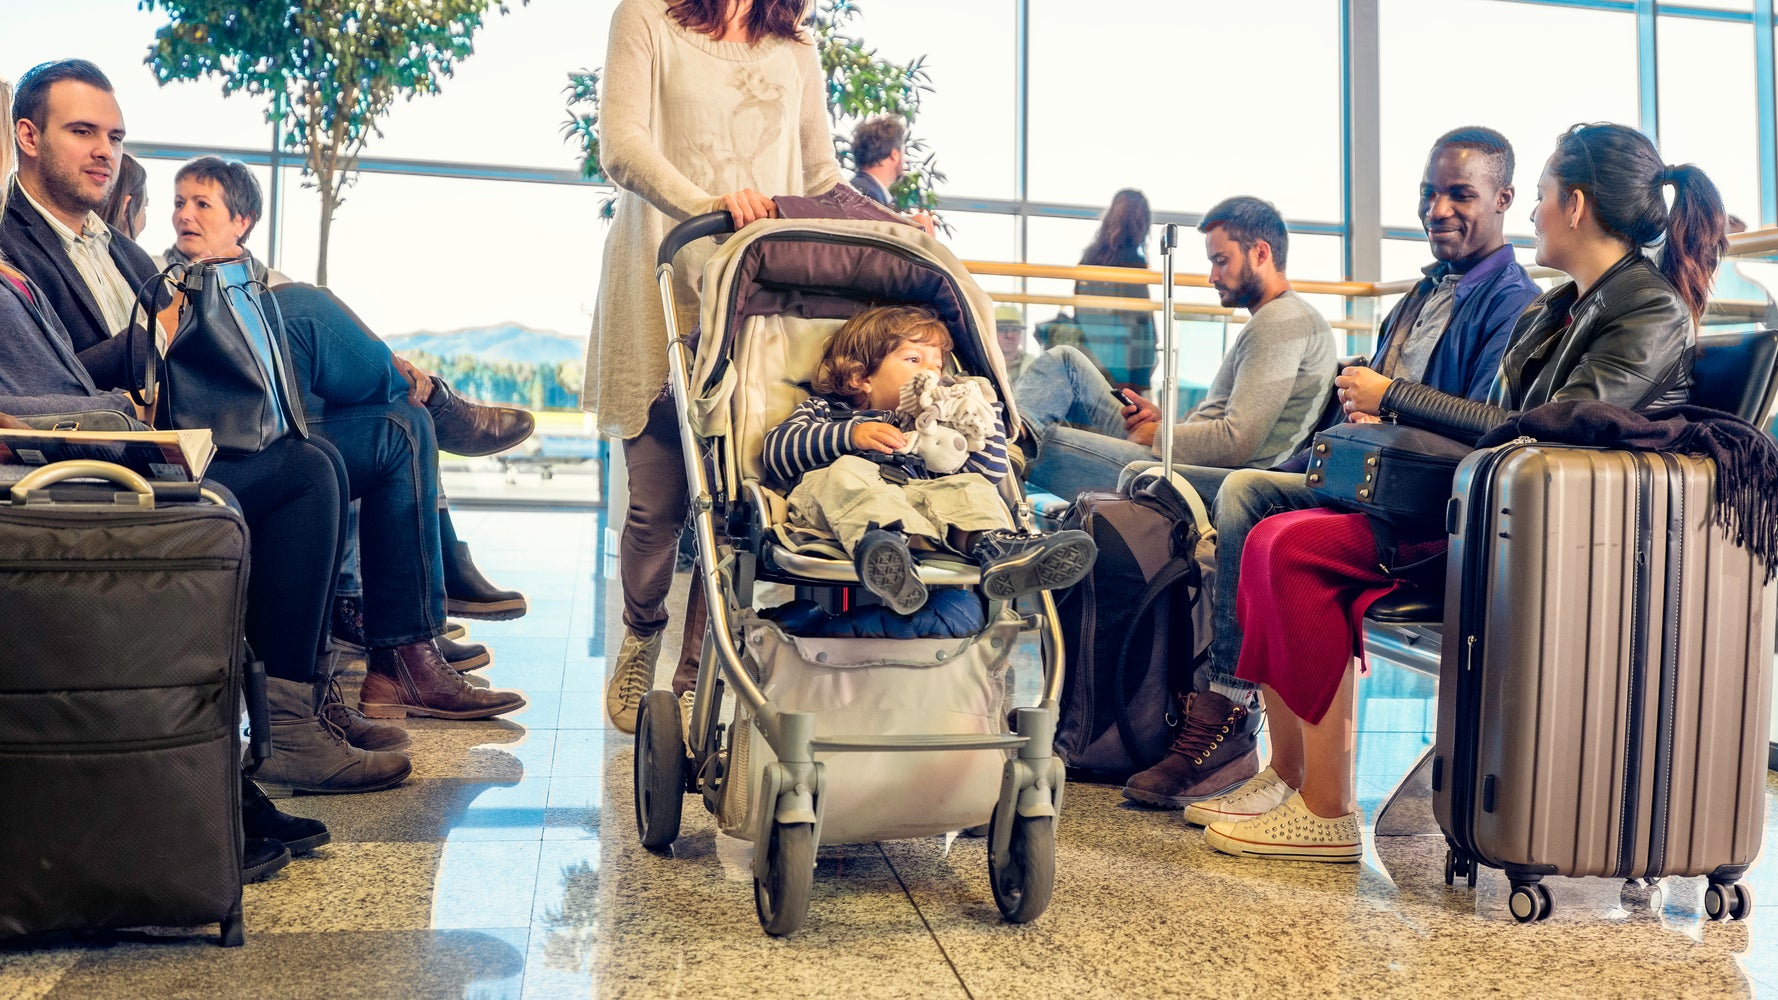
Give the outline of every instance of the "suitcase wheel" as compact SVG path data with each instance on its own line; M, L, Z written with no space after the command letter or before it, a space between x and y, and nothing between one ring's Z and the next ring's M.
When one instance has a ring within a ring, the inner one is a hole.
M1540 881L1531 883L1514 883L1509 899L1509 909L1516 922L1523 923L1540 921L1548 918L1554 911L1553 899L1548 889Z
M1712 921L1739 920L1751 917L1754 898L1751 889L1743 883L1723 883L1711 882L1707 887L1704 898L1705 915Z
M1447 848L1444 877L1446 886L1454 886L1456 878L1461 877L1465 878L1468 888L1474 889L1477 883L1478 869L1477 862L1465 855L1459 855L1454 848Z

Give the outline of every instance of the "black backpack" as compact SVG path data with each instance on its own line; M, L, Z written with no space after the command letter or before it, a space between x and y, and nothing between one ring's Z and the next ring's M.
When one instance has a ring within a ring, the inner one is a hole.
M1182 479L1140 474L1118 492L1083 492L1065 515L1064 526L1089 532L1099 549L1090 576L1059 596L1058 611L1064 641L1066 677L1055 743L1055 749L1074 777L1092 781L1121 782L1165 757L1184 694L1192 689L1194 673L1207 662L1210 637L1210 592L1215 563L1215 533L1195 492Z

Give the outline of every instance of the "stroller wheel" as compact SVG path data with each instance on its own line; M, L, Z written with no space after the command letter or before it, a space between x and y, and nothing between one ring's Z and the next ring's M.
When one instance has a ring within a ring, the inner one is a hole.
M766 852L766 873L763 879L756 875L754 883L756 910L762 928L772 936L786 936L799 930L806 916L811 894L815 852L813 824L803 823L784 825L772 823L767 844L755 847Z
M1035 919L1045 911L1053 893L1055 866L1055 816L1023 818L1013 814L1011 835L1004 856L996 856L992 847L996 840L996 819L990 821L989 842L989 876L994 899L1003 916L1010 922L1025 923Z
M635 804L639 837L643 846L651 850L666 849L676 838L679 832L685 788L685 753L678 702L669 690L651 690L644 696L638 715L634 766Z

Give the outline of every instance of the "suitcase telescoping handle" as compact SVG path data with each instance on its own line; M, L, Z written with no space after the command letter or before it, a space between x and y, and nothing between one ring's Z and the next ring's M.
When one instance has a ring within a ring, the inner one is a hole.
M47 491L49 487L70 479L100 479L125 488L129 493L118 493L113 500L118 504L154 508L157 488L142 475L121 465L95 460L66 460L46 465L27 474L11 487L10 502L14 505L55 502L55 496ZM222 496L195 483L162 484L169 493L177 492L173 499L185 500L201 498L219 506L229 506ZM195 489L195 495L186 492Z
M11 502L15 505L25 505L34 502L53 502L47 493L40 493L56 483L75 478L93 478L102 479L129 489L137 506L154 507L154 490L146 478L128 468L112 463L93 460L69 460L52 463L32 471L11 487Z
M1163 377L1160 403L1162 414L1160 459L1164 470L1171 475L1173 468L1173 428L1177 405L1177 368L1174 307L1173 303L1175 272L1174 252L1177 246L1178 226L1172 222L1163 226L1160 245L1163 278L1161 300L1161 317Z

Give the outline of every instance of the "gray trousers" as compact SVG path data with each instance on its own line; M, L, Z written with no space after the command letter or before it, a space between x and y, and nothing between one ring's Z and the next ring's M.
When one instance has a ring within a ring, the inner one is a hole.
M623 622L629 633L646 638L662 631L668 625L667 597L671 586L678 550L678 539L689 514L689 485L686 479L682 441L673 401L666 389L651 403L643 433L623 443L630 493L620 544L619 569L624 601ZM690 689L695 683L707 619L701 567L694 567L681 651L672 684L675 695Z

